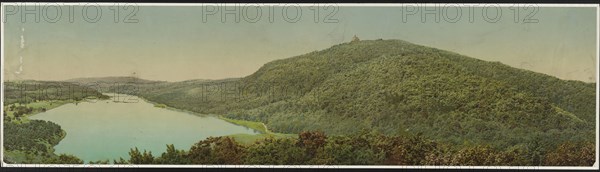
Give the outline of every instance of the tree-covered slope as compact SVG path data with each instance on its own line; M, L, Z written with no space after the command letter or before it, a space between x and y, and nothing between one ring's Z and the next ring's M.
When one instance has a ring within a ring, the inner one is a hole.
M548 142L555 142L576 139L593 138L593 129L595 122L595 85L576 81L565 81L546 75L514 68L495 62L488 62L445 51L394 40L363 41L338 45L329 49L266 64L257 72L243 80L249 89L254 85L280 90L296 90L298 94L288 91L275 97L274 102L249 110L240 110L229 113L228 117L262 121L267 123L274 131L295 133L305 130L321 130L334 134L342 134L366 128L392 134L407 132L412 133L422 133L428 136L458 143L466 141L481 143L489 143L504 147L542 138Z
M25 80L23 81L5 81L3 90L4 96L4 105L6 106L10 104L17 103L25 104L38 101L51 100L51 101L62 100L81 100L87 97L103 98L107 98L109 97L102 94L93 88L67 82L55 81L43 81Z
M252 75L238 79L210 81L205 80L152 84L140 84L138 94L150 100L174 107L202 113L222 114L230 118L265 122L274 132L293 133L309 130L321 130L329 134L343 134L356 132L362 129L374 130L387 134L421 133L430 138L455 143L493 144L498 147L506 147L536 143L555 145L567 140L593 140L595 123L595 83L561 80L551 76L515 68L496 62L489 62L468 57L455 53L396 40L374 40L339 44L324 50L267 63Z

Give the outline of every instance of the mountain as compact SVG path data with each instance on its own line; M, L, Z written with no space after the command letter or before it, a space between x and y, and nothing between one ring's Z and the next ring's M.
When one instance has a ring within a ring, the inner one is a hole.
M147 80L135 77L125 76L112 76L110 77L100 77L80 78L70 79L64 81L67 82L72 83L87 87L92 88L100 92L118 92L126 94L136 94L139 90L139 85L149 85L147 84L157 85L169 83L165 81L157 81Z
M155 81L147 80L135 77L119 76L115 76L111 77L98 77L82 78L78 78L66 80L66 82L72 82L85 84L92 83L138 83L142 84L153 83L165 82L163 81Z
M594 139L595 123L595 83L562 80L552 76L511 67L497 62L489 62L434 48L414 44L399 40L365 40L340 44L327 49L267 63L256 72L243 78L223 80L202 80L156 84L138 84L139 90L136 95L173 107L202 113L221 114L227 117L262 122L275 132L296 133L307 130L320 130L332 135L353 133L365 129L377 131L386 134L419 134L437 140L458 144L487 144L503 148L533 144L555 145L564 141L589 140Z

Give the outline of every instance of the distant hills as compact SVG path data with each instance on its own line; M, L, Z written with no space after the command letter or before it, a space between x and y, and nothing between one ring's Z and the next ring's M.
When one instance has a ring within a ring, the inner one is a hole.
M66 82L73 82L86 84L89 83L104 83L102 82L111 83L138 83L143 84L152 83L156 83L165 82L163 81L154 81L142 79L135 77L127 77L124 76L120 77L96 77L82 78L78 78L66 80Z
M51 101L62 100L81 100L92 97L99 98L108 98L108 96L104 95L96 90L92 87L87 87L79 84L57 81L44 81L24 80L22 81L5 81L3 91L4 100L3 102L4 106L15 103L22 104L26 104L40 101L53 100Z
M595 83L561 80L555 77L512 67L496 62L489 62L446 51L398 40L366 40L340 44L327 49L267 63L256 72L243 78L222 80L197 80L178 82L158 82L126 77L88 78L68 80L82 84L100 81L125 83L136 87L136 92L127 92L173 107L203 113L223 115L230 118L264 122L274 132L297 133L307 130L320 130L332 135L352 133L365 129L391 135L404 134L420 134L433 139L458 144L487 144L503 148L533 144L544 144L553 145L564 141L589 140L594 139L595 123ZM107 90L120 91L109 85L103 85Z

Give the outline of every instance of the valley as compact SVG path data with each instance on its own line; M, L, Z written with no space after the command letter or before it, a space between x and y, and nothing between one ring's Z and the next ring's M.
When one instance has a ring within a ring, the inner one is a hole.
M157 155L157 148L153 148L151 153L137 145L129 145L129 154L120 149L124 159L112 159L95 163L170 164L374 164L399 165L560 165L589 166L594 162L596 122L596 83L562 80L552 76L516 68L497 62L489 62L434 48L419 45L400 40L362 40L335 45L329 48L267 63L250 76L218 80L192 80L177 82L153 81L132 77L81 78L55 82L83 90L87 94L68 94L76 97L42 96L42 100L74 102L95 98L108 98L101 93L111 92L136 96L144 100L149 109L164 111L171 109L196 114L206 114L228 123L229 128L243 126L261 133L230 133L194 138L191 147L167 145L167 151ZM23 96L23 89L12 89L5 89L5 108L16 105L34 109L25 113L40 112L32 100L48 93L35 90L58 90L45 87L30 87L31 96ZM56 145L56 139L48 139L48 150ZM128 111L125 104L121 110L142 116L141 111ZM47 152L49 157L60 157L52 151ZM111 108L105 107L95 110L101 113ZM13 115L5 115L5 119L18 119ZM24 83L41 83L45 81L29 81ZM183 120L172 125L185 125ZM53 135L60 136L59 129ZM73 159L62 156L65 161ZM79 106L72 103L64 106ZM15 114L10 109L7 114ZM85 111L90 115L95 111Z

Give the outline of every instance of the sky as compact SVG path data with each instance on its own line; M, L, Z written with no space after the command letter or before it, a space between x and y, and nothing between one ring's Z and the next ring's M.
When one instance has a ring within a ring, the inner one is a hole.
M563 79L596 82L597 14L595 7L467 8L463 7L458 10L455 6L443 7L412 8L412 6L380 7L319 6L261 7L259 12L255 6L234 7L196 6L135 6L117 8L109 6L71 7L59 5L62 14L57 16L56 6L45 8L26 7L34 14L21 13L23 9L17 6L4 7L3 25L4 57L3 67L5 80L33 79L38 80L63 80L82 77L133 76L151 80L176 81L195 79L217 79L243 77L251 74L268 62L328 48L334 45L350 41L355 34L362 40L381 39L399 39L418 44L456 52L468 56L488 61L497 61L515 67L551 75ZM239 23L235 19L235 14L239 14ZM34 20L39 13L39 21Z

